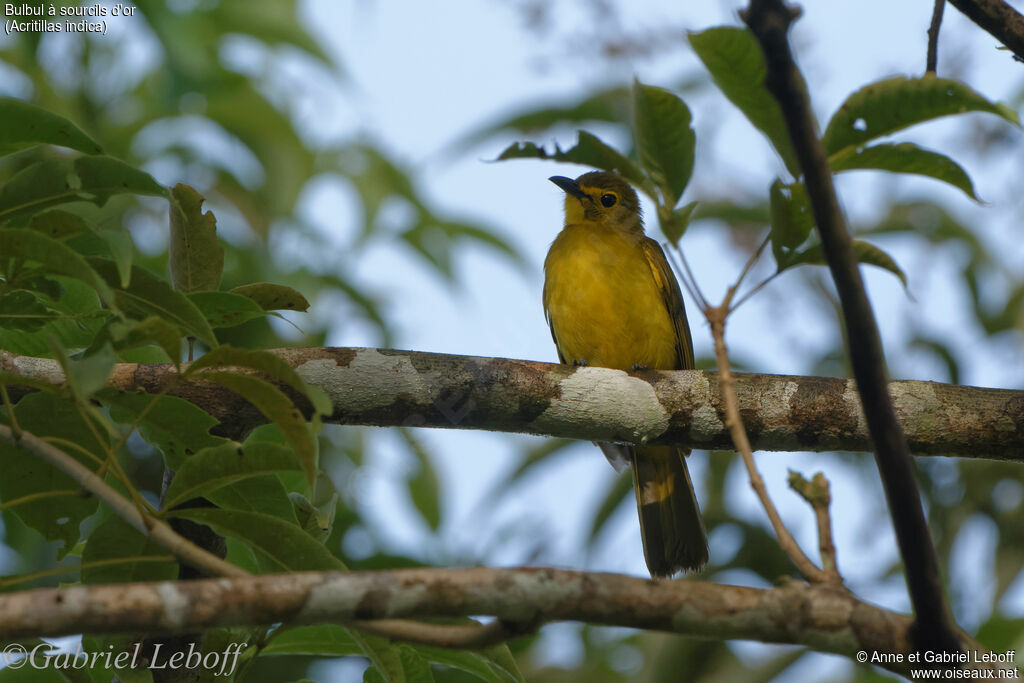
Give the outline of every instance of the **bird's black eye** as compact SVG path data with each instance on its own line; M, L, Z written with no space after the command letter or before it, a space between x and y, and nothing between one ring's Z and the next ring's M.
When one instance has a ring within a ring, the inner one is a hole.
M603 206L607 208L614 206L617 201L616 195L610 193L606 193L600 197L600 201Z

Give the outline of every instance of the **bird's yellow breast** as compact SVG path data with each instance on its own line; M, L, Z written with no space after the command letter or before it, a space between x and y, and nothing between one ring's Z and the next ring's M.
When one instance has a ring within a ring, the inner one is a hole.
M574 223L566 226L553 243L545 261L544 305L560 352L566 362L585 361L588 365L624 369L642 366L654 369L676 369L678 364L676 335L672 320L641 244L643 234L615 230L593 223Z

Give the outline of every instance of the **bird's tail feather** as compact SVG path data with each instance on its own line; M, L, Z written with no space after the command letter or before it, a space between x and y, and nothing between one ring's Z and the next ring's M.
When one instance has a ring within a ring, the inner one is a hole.
M630 451L645 559L651 574L655 576L669 576L681 570L698 569L708 561L707 539L696 498L684 458L688 451L672 446L631 447Z

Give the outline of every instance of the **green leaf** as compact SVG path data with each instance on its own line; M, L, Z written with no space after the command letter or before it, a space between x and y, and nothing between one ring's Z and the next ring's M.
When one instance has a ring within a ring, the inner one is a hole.
M111 316L110 310L102 310L95 290L80 280L62 277L53 278L63 291L59 299L48 304L48 308L60 317L47 323L40 331L30 333L20 330L0 328L0 349L25 355L44 357L50 356L51 350L47 340L51 338L57 340L65 349L83 349L90 346L103 326L105 320Z
M62 240L92 231L90 225L79 215L59 209L51 209L34 215L29 225L31 229L39 231L56 240Z
M590 133L580 130L577 146L563 152L556 143L554 152L550 153L531 142L515 143L504 150L494 161L521 158L533 158L581 164L604 170L617 172L657 201L657 193L654 184L632 160L607 145Z
M0 296L0 327L29 332L35 332L42 328L49 322L57 318L59 314L53 312L45 305L30 291L18 289Z
M617 87L596 93L576 102L566 104L556 103L549 103L527 109L480 127L452 143L448 148L456 150L465 150L502 132L511 131L524 135L528 135L560 124L571 123L581 124L593 121L614 123L627 121L629 116L631 94L628 88Z
M697 208L699 203L694 201L676 209L671 212L666 220L661 220L661 229L671 244L677 247L679 242L689 225Z
M478 679L492 683L504 683L508 681L525 681L517 667L514 659L506 644L479 651L453 650L417 645L412 647L426 660L472 674Z
M316 412L322 415L333 413L331 401L321 389L308 385L296 371L281 357L267 351L241 348L224 345L206 353L199 359L190 364L184 375L186 379L201 370L212 368L239 367L247 368L266 375L273 379L289 385L309 398Z
M177 580L179 567L169 550L145 536L119 517L111 515L88 536L82 555L81 579L84 584L121 583L140 581ZM129 561L117 562L122 558ZM88 566L95 563L99 566Z
M171 191L170 206L170 222L169 261L173 284L177 290L184 292L215 290L219 288L224 266L224 250L217 237L215 216L209 211L202 213L204 198L190 186L178 183Z
M95 393L104 388L116 361L113 350L110 345L102 345L89 355L75 359L62 358L63 350L55 341L54 355L60 362L65 371L67 382L76 396L83 400L91 399Z
M972 111L993 113L1013 123L1018 123L1017 114L1005 106L991 102L964 84L957 81L927 75L920 78L897 77L871 84L852 94L832 117L822 139L826 152L831 156L850 147L857 147L869 141L892 133L915 124L944 116Z
M219 508L227 510L235 510L245 512L255 512L270 515L294 525L298 525L298 520L288 493L280 478L272 474L266 474L249 477L227 485L208 493L206 497ZM268 571L274 571L274 565L260 566ZM322 544L325 538L317 538Z
M285 471L300 470L301 466L289 449L271 442L254 442L243 445L233 442L226 442L220 445L206 448L186 459L176 470L175 476L164 497L164 509L172 508L191 498L203 497L213 491L248 478Z
M866 147L847 147L828 158L833 172L861 169L870 169L913 174L930 177L953 185L976 201L980 201L975 192L971 179L961 166L945 155L921 148L911 143L883 144Z
M232 288L229 292L250 298L265 311L292 310L303 312L307 311L309 307L309 302L300 292L288 286L264 282L258 282Z
M0 121L4 122L0 130L0 156L38 144L50 144L70 148L90 155L104 153L99 144L69 120L33 104L17 99L6 97L0 97Z
M212 328L222 328L233 327L257 318L265 317L266 313L255 301L242 295L228 292L212 291L189 292L187 296L204 315Z
M167 191L148 174L111 157L99 156L87 156L73 159L63 158L49 158L30 165L13 176L0 190L0 223L16 215L35 213L48 207L69 202L84 201L103 206L110 197L117 194L137 194L167 197Z
M287 439L307 476L307 480L312 487L317 471L317 450L311 427L289 397L276 387L266 381L256 377L225 371L220 372L204 372L201 376L203 380L215 382L235 392L257 408L266 417L278 427Z
M311 538L297 526L273 516L259 513L209 508L187 508L174 510L169 513L171 517L186 519L209 526L222 535L236 538L263 555L274 564L278 572L310 570L344 570L346 566L322 545Z
M106 259L92 258L89 263L109 285L115 288L115 301L128 314L139 319L156 316L184 330L188 335L196 337L211 347L217 347L215 334L201 311L183 294L174 290L170 285L141 267L133 266L131 270L131 284L129 288L119 288L119 274L114 263Z
M96 233L106 246L106 251L115 264L120 278L118 285L122 288L127 288L130 283L131 270L134 257L134 245L130 233L126 230L101 230Z
M280 628L272 634L261 652L266 655L331 655L340 656L361 654L362 650L346 628L333 624Z
M791 144L779 104L765 87L764 82L766 70L763 53L755 37L748 30L732 27L717 27L702 32L689 34L690 43L698 57L709 71L715 83L722 92L744 115L759 130L767 137L782 159L787 169L794 178L800 176L800 168Z
M6 258L14 258L41 263L50 272L69 276L80 280L94 289L105 304L116 310L115 297L110 287L91 265L76 252L63 243L32 229L0 229L0 253Z
M791 250L803 243L808 237L814 225L814 219L806 189L802 182L785 185L777 178L770 187L771 232L772 246L778 261L780 249Z
M300 526L316 540L320 542L325 542L331 533L336 515L340 496L329 476L322 469L317 475L312 502L301 493L293 491L288 494L292 504L294 512Z
M205 449L232 443L225 439L211 435L208 431L218 424L217 420L203 410L183 399L172 396L157 396L141 393L132 393L106 388L98 394L97 398L110 407L111 416L114 421L124 424L137 423L138 430L143 439L161 450L167 468L177 471L189 457Z
M399 647L392 646L387 639L353 630L349 633L359 645L364 655L369 659L371 666L364 673L364 682L369 681L391 683L406 683L405 671L402 662ZM412 679L411 683L417 679Z
M166 357L160 362L172 362L177 365L182 358L181 341L182 334L176 326L156 316L150 316L140 321L128 321L112 318L96 337L90 351L109 342L115 351L122 352L148 345L153 341L162 349Z
M899 278L904 287L908 286L906 276L902 270L888 254L876 246L864 241L854 240L853 247L857 262L876 266L889 271ZM817 244L793 255L786 267L800 264L827 265L821 246Z
M299 19L299 13L295 2L255 4L246 0L222 0L212 8L209 16L210 20L216 23L223 34L235 33L249 35L268 45L291 47L296 47L319 59L326 65L338 70L338 65L321 47Z
M693 170L696 139L692 124L692 116L684 101L669 91L635 81L633 89L635 116L635 130L640 160L648 175L660 189L661 199L658 207L674 208L690 179Z
M63 546L57 549L57 560L61 559L79 542L81 522L95 513L98 504L96 498L80 496L80 487L67 475L35 456L5 443L0 443L0 461L3 465L3 474L0 478L0 502L7 503L36 494L63 492L51 497L39 497L7 508L29 527L36 530L48 541L63 541ZM67 454L91 470L95 470L106 454L108 444L97 442L94 433L84 421L72 402L47 393L35 393L24 396L15 407L15 414L21 429L40 437L58 437L76 444L94 456L97 460L86 457L79 449L67 449Z

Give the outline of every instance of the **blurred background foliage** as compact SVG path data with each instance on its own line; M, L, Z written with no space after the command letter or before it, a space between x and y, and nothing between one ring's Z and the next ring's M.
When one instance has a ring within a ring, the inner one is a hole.
M352 273L370 249L407 250L456 295L469 286L452 266L460 251L481 246L538 280L537 266L505 228L466 217L421 189L431 165L417 167L366 135L324 137L303 107L302 85L312 83L350 101L365 96L345 65L301 18L295 1L138 0L136 22L106 37L16 35L0 40L0 94L25 99L76 122L112 155L149 171L163 182L191 184L207 197L226 248L224 288L255 281L287 282L312 301L312 315L289 316L295 327L262 318L217 333L222 342L259 348L323 345L348 326L369 344L392 345L400 327L390 301ZM1024 313L1023 256L942 199L945 195L891 186L884 180L839 187L872 194L872 210L851 209L856 233L893 249L912 282L924 282L936 261L956 277L938 287L938 298L958 305L951 324L935 325L931 313L949 310L935 302L903 321L903 344L888 349L892 374L955 382L978 376L976 357L1019 361ZM365 500L365 485L383 436L367 429L328 427L321 434L321 462L340 493L329 548L354 569L423 565L565 563L565 556L529 515L475 527L469 537L447 533L445 496L464 496L437 465L436 443L412 429L394 430L392 474L406 489L400 544L386 530L397 522L388 506ZM492 9L518 18L523 40L536 41L539 67L558 62L607 74L581 95L525 105L482 121L467 118L457 139L436 141L443 149L434 162L489 154L514 140L541 139L590 126L613 139L629 139L631 71L638 62L679 57L690 23L627 26L628 3L599 0L582 2L578 22L560 21L562 2L504 0ZM1023 646L1024 493L1019 464L968 460L920 459L921 485L958 619L996 652ZM567 624L512 644L525 677L532 681L877 680L882 673L794 648L728 643ZM708 455L698 486L712 545L712 563L700 578L765 585L795 571L758 514L738 514L728 498L743 487L732 452ZM707 160L708 141L730 133L707 122L698 133L698 175L687 199L700 201L691 230L715 230L740 264L756 246L769 224L767 179L729 172L744 160ZM781 343L798 348L804 374L846 375L836 298L824 270L804 268L760 294ZM839 561L856 593L900 604L902 581L895 552L878 548L877 529L888 525L871 458L837 453L828 476L850 480L857 497L836 497L834 516L859 515L855 545L839 546ZM988 204L1020 215L1021 132L996 119L977 116L938 132L972 161L1006 171L1007 183L975 183ZM117 197L93 213L98 224L125 225L134 239L137 263L166 274L166 209L161 201ZM483 517L534 477L551 476L579 447L564 441L503 438L514 445L516 463L474 501ZM340 254L309 219L308 189L324 179L340 179L350 192L356 224ZM628 477L607 475L598 485L581 544L586 556L607 550L617 537L612 520L632 506ZM7 512L2 512L5 575L55 567L54 549ZM279 656L264 671L275 679L339 676L333 665L356 676L362 665ZM141 441L135 444L129 470L141 489L160 491L161 458ZM690 101L713 91L709 78L697 68L659 82ZM62 152L36 147L3 160L0 182L43 156ZM778 371L741 347L733 360L742 370ZM1001 386L1019 389L1024 373L1010 363ZM437 681L470 680L466 673L434 667ZM810 340L800 321L810 317L825 322ZM1024 98L1024 78L1017 76L1018 96L1008 104L1017 110ZM883 558L866 569L862 554ZM416 336L404 334L402 343L416 349ZM931 8L922 3L920 32ZM704 328L690 311L696 337Z

